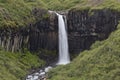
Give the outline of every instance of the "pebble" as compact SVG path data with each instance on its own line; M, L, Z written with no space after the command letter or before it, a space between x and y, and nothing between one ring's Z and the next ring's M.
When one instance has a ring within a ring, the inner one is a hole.
M39 76L34 75L33 80L38 80L39 78Z
M37 72L35 73L34 74L34 75L39 76L39 73Z
M32 75L28 75L27 79L28 77L28 79L32 78Z
M51 69L53 68L50 66L49 66L45 68L45 72L47 72Z
M45 75L45 72L41 72L40 75L41 76Z
M43 70L40 70L39 73L43 72Z

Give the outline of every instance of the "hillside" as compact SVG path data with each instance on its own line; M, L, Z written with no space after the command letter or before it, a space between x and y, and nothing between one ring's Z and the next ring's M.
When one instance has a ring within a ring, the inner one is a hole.
M35 18L32 14L32 10L35 8L42 8L48 10L64 10L77 9L86 8L90 7L91 9L98 8L98 9L101 8L109 8L118 9L116 10L120 9L120 4L119 0L0 0L0 27L23 27L28 26L28 24L36 22Z
M34 55L27 51L24 53L15 53L7 52L3 50L0 50L0 70L1 68L0 73L0 80L21 80L25 79L25 74L26 76L31 68L35 68L42 67L42 65L46 64L45 63L44 61L39 59L36 55Z
M58 25L57 18L54 14L52 15L48 15L48 10L59 11L67 11L69 19L68 23L69 25L68 29L70 29L69 33L69 38L71 41L72 49L84 51L78 54L80 55L74 58L74 51L71 56L73 60L70 64L63 66L59 66L51 70L48 74L48 80L120 80L120 26L120 22L116 30L115 30L120 18L119 14L120 10L120 0L0 0L0 70L0 80L24 80L25 76L29 73L29 70L40 67L45 66L46 61L40 60L42 59L46 60L49 64L52 61L57 60L56 56L58 55L58 28L55 27ZM90 30L93 36L82 37L75 34L89 34ZM96 39L96 33L101 40L107 39L103 41L97 41L94 43ZM26 48L32 52L24 50ZM93 42L94 44L89 48L89 47ZM76 41L82 41L80 42L74 42ZM84 50L88 48L90 50ZM109 32L111 34L109 37Z
M89 80L87 79L92 80L119 80L120 78L120 47L120 26L119 24L117 30L112 33L109 38L105 40L100 42L101 41L96 41L96 43L94 43L91 47L91 49L87 51L87 50L79 54L79 56L78 56L69 64L65 66L60 66L52 70L49 75L49 80Z
M36 0L38 1L32 2L30 0L30 2L26 0L25 1L23 0L0 0L0 27L25 27L29 24L35 22L35 20L32 14L32 10L35 8L44 8L44 4L41 3L43 2Z
M50 0L52 1L43 0L44 3L48 5L46 7L51 10L67 10L75 8L74 9L88 8L88 7L92 9L92 8L95 9L95 8L99 9L102 8L100 9L105 8L107 8L120 9L120 5L119 7L120 1L118 0Z

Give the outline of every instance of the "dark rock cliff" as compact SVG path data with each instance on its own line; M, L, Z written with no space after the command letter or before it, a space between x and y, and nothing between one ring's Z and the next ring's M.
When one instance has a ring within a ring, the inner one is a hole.
M30 29L26 28L1 28L0 31L0 44L1 48L5 49L7 51L16 52L20 51L25 47L27 47L27 43L29 38L28 34L28 30Z
M118 20L120 19L120 16L118 12L113 10L106 9L102 9L102 10L74 10L69 11L67 18L68 16L68 26L69 42L70 52L74 53L82 51L86 49L89 49L92 43L93 43L97 40L102 40L107 38L111 32L115 30L118 24Z
M35 8L32 12L32 15L35 17L36 23L32 23L27 26L29 27L15 28L1 28L0 31L0 45L5 49L12 52L17 51L19 51L26 47L31 51L37 51L41 49L52 50L58 50L58 23L57 16L54 14L50 14L45 10ZM118 20L120 19L119 13L116 11L107 9L99 10L90 10L92 11L85 9L87 10L70 10L66 16L67 16L67 23L68 27L67 28L68 32L69 46L70 53L79 53L79 52L90 48L91 44L95 42L97 40L101 40L106 39L113 30L115 30L118 24Z
M30 35L29 42L29 49L32 51L41 50L39 49L53 50L57 50L58 36L57 38L58 32L58 27L57 22L58 24L57 17L55 14L49 14L47 11L43 12L44 10L41 11L40 9L35 9L37 10L33 10L33 15L36 16L37 16L36 19L37 22L35 24L31 25L30 30L30 32L29 37ZM41 19L39 18L42 17ZM39 16L40 15L42 16Z

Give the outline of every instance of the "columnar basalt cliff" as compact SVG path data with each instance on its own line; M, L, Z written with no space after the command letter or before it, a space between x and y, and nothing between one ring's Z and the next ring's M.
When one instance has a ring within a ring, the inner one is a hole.
M33 10L31 15L35 16L34 17L36 22L35 23L31 23L26 27L14 28L8 27L10 28L5 27L7 28L1 28L0 31L1 32L0 37L0 43L1 47L8 51L16 52L17 51L21 51L25 48L27 48L31 51L37 51L41 49L52 50L57 50L58 40L57 33L58 33L57 31L58 27L57 22L58 24L57 20L57 16L54 14L47 14L49 13L45 10L36 8L34 9Z
M73 10L69 11L68 16L68 28L69 40L70 52L78 52L82 51L86 49L89 49L92 43L93 43L97 40L102 40L107 38L111 32L115 30L118 24L118 20L120 19L120 16L118 12L113 10L106 9L98 10L89 10L85 9L87 10Z
M36 51L41 49L52 50L58 50L58 24L57 17L55 14L51 14L46 11L47 10L39 9L35 8L34 10L33 8L32 14L34 17L36 21L36 23L30 23L28 27L18 28L1 28L0 31L1 32L0 37L0 45L7 50L12 52L21 50L26 47L27 48L31 51ZM118 24L118 20L120 19L119 13L116 11L107 9L99 10L91 10L85 9L87 10L70 10L67 15L66 13L67 19L67 24L69 43L70 53L79 53L79 52L90 48L91 44L95 42L97 40L102 40L107 38L111 32L115 30Z
M29 37L30 35L29 41L29 45L30 45L29 49L32 51L41 50L39 49L53 50L57 50L58 36L57 38L58 32L58 27L57 23L58 25L57 16L54 14L50 14L46 11L39 9L34 9L33 11L33 15L34 15L37 22L30 27L30 32Z
M1 35L0 33L0 44L2 48L8 51L16 52L20 51L25 47L27 47L27 43L29 38L28 34L28 30L30 29L27 28L1 28L0 31Z

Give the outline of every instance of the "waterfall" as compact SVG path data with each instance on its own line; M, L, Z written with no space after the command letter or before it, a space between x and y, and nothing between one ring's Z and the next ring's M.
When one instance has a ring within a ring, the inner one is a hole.
M68 48L68 41L66 28L67 24L64 24L68 21L65 20L64 22L63 16L55 12L57 14L58 18L58 23L59 29L58 27L59 31L58 34L59 32L59 60L57 64L58 65L64 65L70 63L70 60ZM44 67L46 68L42 69L38 72L32 73L34 74L27 75L26 80L40 80L38 79L42 80L45 79L46 80L46 73L51 69L53 68L51 66L47 66L49 67ZM51 13L54 11L50 11ZM66 17L65 18L66 20Z
M63 20L63 16L57 13L56 13L58 17L58 25L59 29L58 27L59 30L58 34L59 32L59 58L58 65L65 64L71 63L70 62L70 60L68 48L68 41L66 28L64 18Z

